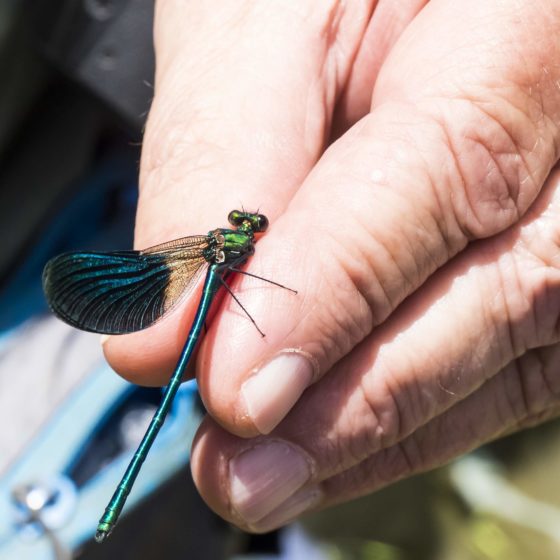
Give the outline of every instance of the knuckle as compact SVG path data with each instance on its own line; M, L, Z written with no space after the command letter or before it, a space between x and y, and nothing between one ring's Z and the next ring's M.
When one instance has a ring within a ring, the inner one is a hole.
M404 248L382 238L370 229L370 224L362 223L363 215L357 214L352 217L352 231L342 236L334 229L322 228L322 239L327 239L331 251L318 250L317 253L321 267L332 272L324 277L332 293L337 295L334 301L352 302L351 307L344 307L342 315L352 328L348 332L359 332L362 337L370 333L373 327L383 322L392 312L403 298L403 293L410 293L420 282L410 262L413 258L412 249L406 264L402 264ZM336 268L333 272L333 262Z
M336 425L345 427L342 432L339 428L334 435L331 428L326 428L321 445L321 453L328 470L339 473L356 467L371 456L394 445L399 438L402 421L400 413L394 402L390 392L384 392L383 396L379 390L374 397L368 397L368 388L357 382L352 375L345 375L337 386L337 393L339 398L344 395L343 400L348 404L343 408L338 410L336 414Z
M388 374L383 382L378 382L368 375L364 377L358 386L360 405L360 412L359 416L362 420L360 430L355 431L356 436L354 445L357 449L366 450L368 455L381 449L389 447L405 436L413 422L410 416L409 410L404 401L409 401L405 388L396 385L396 380L388 381ZM368 419L365 423L362 419Z
M560 346L556 346L538 349L527 353L507 366L502 377L502 389L499 393L501 397L497 404L497 410L503 420L503 425L513 425L520 428L537 422L539 418L549 417L552 410L556 410L560 405L560 381L556 375L558 362L560 358Z
M374 317L372 309L365 296L347 271L344 259L349 253L340 244L340 240L333 239L333 244L326 244L322 241L320 246L314 247L310 252L317 256L318 264L315 269L321 271L317 276L314 292L320 295L320 299L313 303L315 339L321 342L320 355L324 356L327 365L331 365L351 350L371 332L374 324ZM330 251L325 251L325 246L330 247Z
M546 175L542 173L542 161L535 161L531 154L535 144L540 143L544 146L548 144L541 141L541 132L523 112L504 99L497 99L493 104L472 99L458 98L448 101L448 111L460 117L452 122L447 118L436 118L441 131L441 139L450 161L449 189L452 196L450 203L458 226L469 239L487 237L505 229L518 220L537 195ZM548 158L552 165L552 148Z
M560 338L560 270L555 257L559 247L546 236L541 235L542 231L550 229L541 223L537 224L538 235L526 232L522 232L520 241L516 243L512 253L502 256L499 261L500 292L503 296L503 309L500 314L505 313L505 321L509 330L511 347L514 356L521 356L527 349L556 343ZM504 317L498 316L496 321L504 322Z

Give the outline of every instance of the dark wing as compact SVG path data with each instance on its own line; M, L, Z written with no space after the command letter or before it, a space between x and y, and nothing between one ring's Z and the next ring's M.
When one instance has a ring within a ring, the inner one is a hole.
M60 255L48 261L43 273L43 287L48 303L56 315L69 324L80 329L96 333L119 334L133 332L150 326L174 306L189 289L193 287L206 262L203 252L209 245L209 236L193 236L162 244L143 251L97 252L73 252Z

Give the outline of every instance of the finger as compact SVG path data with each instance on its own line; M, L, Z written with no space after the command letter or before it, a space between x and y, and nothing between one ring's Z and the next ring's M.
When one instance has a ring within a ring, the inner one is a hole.
M356 467L380 451L397 446L422 427L477 391L490 391L490 399L498 402L493 412L503 416L504 429L509 429L511 422L535 417L559 395L558 388L549 379L554 369L532 371L532 376L508 373L503 396L504 385L488 384L488 380L532 349L558 343L560 336L558 321L560 314L560 228L556 218L560 212L560 178L557 172L521 224L497 237L472 246L438 273L413 297L408 299L392 317L348 356L336 365L321 382L309 388L282 423L266 438L246 441L229 435L215 424L207 421L195 448L193 462L204 497L221 513L231 507L251 526L268 516L276 506L303 488L309 490L304 499L317 499L316 487L308 484L329 479ZM560 351L548 354L543 350L517 361L517 366L531 371L537 356L548 356L553 366L560 357ZM266 470L265 480L279 481L272 499L267 493L271 489L258 478L252 487L245 473ZM478 418L480 433L493 434L485 424L495 425L495 417L487 418L483 409L472 415L472 423ZM471 426L454 437L466 446L481 443ZM501 405L505 397L510 409L508 415ZM244 457L240 462L232 457Z
M380 0L377 4L357 53L345 86L336 107L331 135L336 138L369 112L374 85L381 67L393 47L405 29L427 3L427 0L411 0L401 1L397 4L393 2Z
M237 279L234 284L250 313L267 336L258 340L249 324L241 320L234 301L225 300L225 312L201 348L200 392L209 411L225 428L245 437L270 432L284 417L305 390L389 316L405 298L419 288L426 279L472 241L497 234L516 223L532 204L557 157L559 98L558 88L547 80L546 91L526 90L538 69L519 60L540 60L528 35L533 19L518 6L494 20L494 4L480 1L476 8L435 2L428 5L408 27L382 71L374 99L374 110L326 152L272 231L260 241L250 270L299 290L298 297L250 279ZM464 70L474 59L487 61L480 71L468 75L462 96L450 86L466 79ZM519 39L514 48L524 54L514 58L506 54L512 35ZM441 37L433 39L433 29L446 28ZM447 60L441 53L454 52L453 65ZM537 109L550 117L533 119ZM559 47L542 43L548 52ZM438 67L437 77L426 74ZM476 30L476 40L465 41Z
M156 5L155 41L157 60L155 95L148 122L142 155L140 196L138 207L135 246L142 248L190 234L202 234L223 224L228 212L243 205L249 209L261 209L272 220L281 213L322 150L336 99L348 75L351 62L371 13L373 2L343 4L336 2L316 3L295 1L263 4L233 1L221 2L219 11L213 2L182 3L162 2ZM115 369L132 380L145 383L164 383L178 356L194 313L194 298L188 298L179 310L147 331L110 339L105 344L105 354Z
M209 418L200 430L192 456L193 475L198 488L205 500L220 516L248 531L267 532L285 524L306 512L321 509L371 493L399 480L443 465L452 459L481 445L515 431L557 417L560 412L560 384L556 373L560 365L560 345L532 350L505 368L476 391L399 442L381 449L352 467L325 479L313 467L313 460L295 445L272 438L247 442L217 428ZM224 478L233 480L231 487L224 485Z
M373 455L354 467L323 482L321 508L369 493L400 479L438 467L463 454L493 440L555 418L560 414L560 385L556 374L560 365L560 346L556 344L549 347L532 350L510 364L474 393L397 444Z

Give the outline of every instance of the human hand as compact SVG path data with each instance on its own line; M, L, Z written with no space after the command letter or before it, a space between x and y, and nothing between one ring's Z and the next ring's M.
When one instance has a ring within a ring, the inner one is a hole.
M558 316L560 309L560 176L550 173L558 158L560 110L560 4L490 0L414 2L227 2L157 3L156 35L157 63L156 90L143 149L136 245L142 247L220 226L229 211L241 205L267 213L272 224L246 269L299 290L298 296L247 277L234 278L235 292L267 336L262 340L231 299L225 297L198 354L198 378L201 395L209 412L198 433L192 455L193 476L203 497L220 515L247 530L267 531L311 508L320 508L362 495L405 476L434 467L493 438L557 415L560 403ZM195 298L147 331L108 339L104 351L115 369L134 382L165 384L183 345L196 305ZM342 135L324 154L328 139Z

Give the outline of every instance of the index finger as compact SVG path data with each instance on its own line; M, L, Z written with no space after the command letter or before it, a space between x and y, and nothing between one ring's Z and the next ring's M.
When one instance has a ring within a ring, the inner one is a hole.
M190 234L202 234L224 224L229 211L242 206L252 211L258 208L273 220L281 213L321 153L338 93L349 70L353 53L368 22L373 3L353 3L343 6L338 3L288 2L268 4L227 0L217 10L215 2L180 3L174 2L157 2L155 36L157 63L155 96L147 127L141 165L141 184L135 240L136 247L142 248ZM194 312L195 298L183 301L180 308L146 331L108 339L104 345L106 356L117 371L134 381L147 384L166 382L184 343ZM337 44L346 55L341 58L330 41L336 32Z

